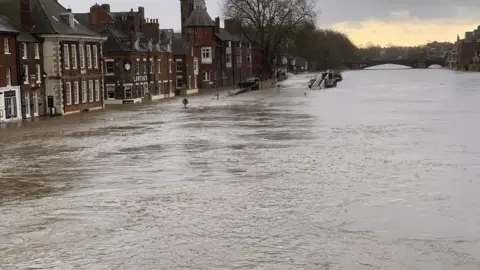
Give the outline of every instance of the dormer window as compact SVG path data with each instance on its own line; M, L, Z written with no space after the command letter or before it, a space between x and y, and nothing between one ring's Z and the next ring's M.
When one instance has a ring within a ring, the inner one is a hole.
M149 41L148 46L149 50L151 51L153 47L152 41Z
M75 21L74 16L73 14L69 14L68 18L70 27L75 27Z
M139 40L136 40L134 44L134 48L137 50L139 50Z

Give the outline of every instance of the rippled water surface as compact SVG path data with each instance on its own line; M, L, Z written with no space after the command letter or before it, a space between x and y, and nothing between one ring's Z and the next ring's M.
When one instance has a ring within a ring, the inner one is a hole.
M365 269L480 269L480 74L451 72L443 70L379 70L346 72L342 83L334 90L305 92L308 77L297 77L284 82L280 92L274 89L230 97L222 93L220 100L212 99L213 94L190 97L189 109L183 109L179 99L157 103L18 124L9 124L0 130L0 269Z

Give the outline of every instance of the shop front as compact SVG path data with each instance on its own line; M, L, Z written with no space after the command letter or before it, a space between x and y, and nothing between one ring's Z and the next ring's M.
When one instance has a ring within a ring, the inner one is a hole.
M19 86L10 86L6 87L0 88L0 122L5 122L15 120L22 119L20 88Z

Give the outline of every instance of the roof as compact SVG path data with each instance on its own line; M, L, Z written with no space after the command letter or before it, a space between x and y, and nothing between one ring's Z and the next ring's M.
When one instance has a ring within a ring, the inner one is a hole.
M186 27L206 26L210 26L215 27L215 23L205 9L195 9L197 10L193 10L191 14L186 21L184 25Z
M14 35L18 35L20 32L17 28L13 26L5 16L0 16L0 33L6 33Z
M188 43L183 39L173 39L172 42L172 52L175 54L180 55L184 55L188 53Z
M6 28L11 29L16 32L14 33L18 33L16 40L19 42L38 42L38 40L28 32L23 30L22 28L15 24L8 18L5 16L0 16L0 30L2 27L8 27Z
M225 41L233 41L233 37L232 36L226 29L222 28L220 28L218 33L216 35L220 40Z
M89 24L89 13L75 13L74 15L77 20L81 23L88 26Z
M38 34L48 34L71 35L79 35L84 36L99 37L99 35L80 22L75 17L74 27L70 27L68 20L68 14L73 14L59 3L55 0L38 0L33 2L33 19L35 27L32 32Z
M130 52L134 50L130 48L125 43L121 41L119 36L123 36L126 34L122 32L112 28L105 28L100 34L103 36L107 37L107 40L104 45L104 50L107 52Z

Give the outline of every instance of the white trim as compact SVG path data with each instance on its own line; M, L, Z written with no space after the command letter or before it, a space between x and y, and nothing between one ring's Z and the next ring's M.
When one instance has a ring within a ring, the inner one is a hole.
M46 34L42 34L44 35L39 35L39 37L46 38L58 39L67 40L79 40L77 39L84 40L103 41L107 41L107 37L99 37L91 36L73 35L64 35Z

